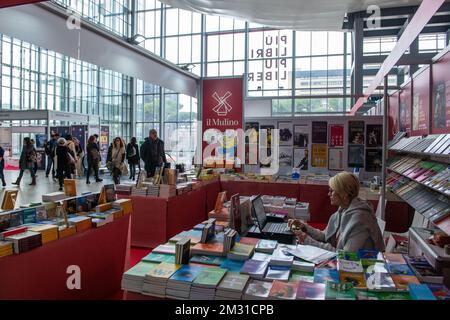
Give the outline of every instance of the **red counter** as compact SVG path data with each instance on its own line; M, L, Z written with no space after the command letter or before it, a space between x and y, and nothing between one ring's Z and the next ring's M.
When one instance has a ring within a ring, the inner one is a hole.
M104 299L117 293L120 289L123 272L128 268L130 241L130 216L126 216L97 229L93 229L78 233L70 237L55 241L38 248L22 254L0 258L0 300L5 299L58 299L62 300L73 299ZM81 289L68 290L66 282L71 275L66 273L67 268L72 265L80 266L81 274Z
M280 183L265 183L259 182L237 181L222 181L221 184L222 191L227 191L228 200L232 195L238 193L243 196L259 195L285 196L291 198L295 198L298 200L300 184Z

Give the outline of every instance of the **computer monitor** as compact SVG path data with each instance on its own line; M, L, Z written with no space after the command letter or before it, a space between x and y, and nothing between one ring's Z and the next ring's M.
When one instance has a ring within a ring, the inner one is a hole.
M260 229L262 231L266 223L266 215L265 210L261 196L258 195L258 196L253 199L252 201L252 205L255 216Z

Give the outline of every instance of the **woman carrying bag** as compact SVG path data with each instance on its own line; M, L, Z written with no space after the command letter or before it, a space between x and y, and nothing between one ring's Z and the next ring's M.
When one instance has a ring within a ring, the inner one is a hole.
M19 186L25 170L29 170L31 175L32 181L30 185L36 185L36 179L34 167L34 163L36 162L37 156L36 151L29 137L25 137L23 141L23 146L19 161L20 171L19 176L15 182L11 184Z
M113 142L111 153L111 161L108 167L112 173L113 177L114 184L120 184L120 176L123 175L128 174L127 168L124 162L125 158L125 145L123 141L120 137L116 137Z

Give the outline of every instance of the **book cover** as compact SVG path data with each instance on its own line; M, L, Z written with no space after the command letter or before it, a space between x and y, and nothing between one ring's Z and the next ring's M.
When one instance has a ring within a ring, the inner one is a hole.
M269 297L279 299L284 299L293 300L296 298L298 287L298 282L292 282L288 283L280 281L275 280L269 293Z
M193 282L201 272L204 269L201 267L189 265L184 265L174 273L170 278L170 280L178 281L183 282Z
M293 270L292 270L290 274L289 280L290 282L301 281L310 282L314 282L314 272L299 271Z
M272 282L268 282L256 280L250 280L247 288L245 292L246 295L263 298L268 298L271 288L273 284Z
M380 172L382 168L382 150L380 149L366 149L366 155L365 162L366 160L365 170L368 172Z
M382 125L374 125L368 124L366 128L367 129L366 136L366 146L369 147L381 147L382 145L382 138L383 134Z
M434 284L428 283L426 284L432 292L435 297L439 300L450 300L450 291L445 285L441 284Z
M107 184L109 185L104 185L105 198L107 203L110 203L116 201L115 185L113 184Z
M401 275L414 275L414 273L407 264L401 264L391 263L387 263L387 268L390 274Z
M219 243L212 243L214 244L208 243L198 243L192 247L192 250L201 251L205 253L205 252L217 254L222 254L223 252L223 244Z
M380 292L372 291L358 290L357 289L356 294L358 300L411 300L410 294L407 292L384 292L378 291Z
M415 276L403 275L392 275L392 278L398 290L407 290L408 288L408 284L411 283L416 284L420 284L419 280Z
M351 167L357 167L361 168L364 167L364 145L349 145L348 148L348 166Z
M165 245L160 245L153 250L154 253L170 254L175 255L175 251L176 251L175 245L169 244L163 244Z
M235 272L239 273L241 270L244 264L244 262L243 261L239 261L227 259L226 258L220 266L221 268L226 269L230 272Z
M198 285L216 287L220 282L225 275L227 271L226 269L218 268L204 268L200 273L195 280L194 283Z
M396 253L384 253L384 258L386 262L386 263L406 264L406 262L404 259L402 254ZM406 240L407 242L408 238L402 237L394 237L395 239L400 241L405 240ZM396 235L391 235L394 236Z
M396 291L396 286L391 276L387 273L378 272L374 272L372 273L366 273L366 285L368 289L368 290L379 291L389 292L390 291Z
M327 138L328 134L327 129L327 122L325 121L313 121L312 124L312 143L328 144L327 143Z
M366 281L364 273L346 272L340 272L339 276L340 282L347 282L352 284L354 288L366 288ZM334 281L337 282L339 281Z
M325 281L339 282L339 274L337 270L321 268L316 268L314 271L314 282L317 283L321 283L325 284L327 282Z
M230 249L230 253L232 253L238 255L250 256L253 253L254 247L255 246L238 243L235 243L235 244L231 250Z
M297 299L306 300L325 300L326 287L325 283L314 283L303 281L299 281L298 284L297 295Z
M435 296L434 296L432 292L426 284L422 284L408 283L408 290L413 300L437 300Z
M43 205L36 207L36 222L38 222L43 221L48 219L46 207Z
M241 274L234 272L227 272L225 276L221 282L218 287L218 289L230 291L243 292L250 278L248 275Z
M243 274L247 274L256 277L260 278L264 277L265 274L268 266L268 262L255 260L250 259L250 260L245 261L245 262L242 267L240 272Z
M160 264L156 263L143 261L141 261L124 273L124 275L131 276L139 277L143 277L147 274L154 268Z
M81 197L77 197L76 200L76 204L77 212L88 212L92 209L89 206L88 202L87 197L83 196Z
M216 256L202 255L194 255L190 260L191 263L197 263L202 264L220 266L223 262L224 264L225 258L223 257Z
M255 260L264 261L270 261L271 255L269 254L259 252L255 252L251 258L251 259Z
M142 258L142 261L149 262L159 263L164 262L171 263L175 263L175 255L171 254L163 254L152 252L146 256Z
M364 145L364 121L349 121L348 124L348 142L349 144L353 144Z
M290 267L276 266L269 266L265 279L274 280L284 281L288 281L289 280L290 272L291 271Z
M351 261L359 261L360 259L358 253L341 250L338 250L337 254L337 258L339 259Z
M261 252L273 252L277 246L278 244L278 242L274 240L259 240L256 245L255 250ZM242 244L242 241L241 242Z
M182 267L181 265L171 264L166 262L162 262L157 266L149 271L146 276L153 278L158 278L169 279L176 271Z
M343 272L352 272L361 273L363 272L363 268L362 265L360 261L352 261L348 260L338 259L337 266L338 271Z
M64 179L64 192L66 196L71 197L76 197L77 195L76 180L74 179Z
M327 281L326 284L326 289L325 296L327 300L355 300L356 296L354 288L352 284L347 282L336 283L336 282Z
M23 224L34 223L36 223L36 208L27 208L29 209L25 209L22 211L23 219Z

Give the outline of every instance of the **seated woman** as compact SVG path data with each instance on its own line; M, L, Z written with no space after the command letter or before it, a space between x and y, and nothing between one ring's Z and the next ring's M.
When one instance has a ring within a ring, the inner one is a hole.
M299 244L316 246L331 251L335 251L339 249L352 252L356 252L360 249L371 249L381 251L385 249L384 241L371 205L365 201L358 198L360 184L358 179L354 174L346 172L341 172L329 180L329 195L332 205L339 206L339 210L330 217L327 227L324 231L318 230L299 220L293 219L288 222L289 228L293 224L297 224L298 231L294 230Z

